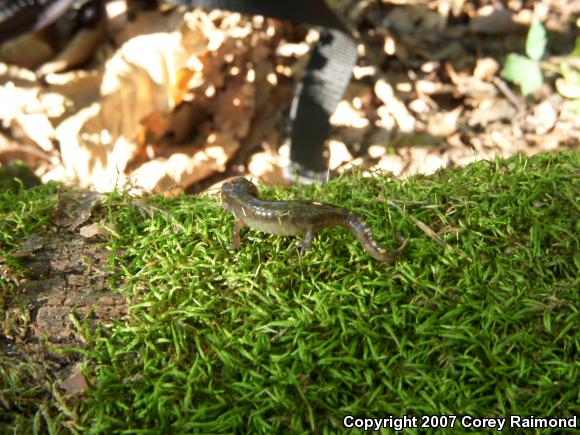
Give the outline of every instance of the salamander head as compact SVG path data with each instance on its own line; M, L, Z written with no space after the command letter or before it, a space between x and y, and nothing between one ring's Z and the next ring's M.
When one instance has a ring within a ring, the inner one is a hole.
M250 181L242 177L238 177L233 179L229 180L222 184L221 188L223 193L230 195L248 194L252 196L257 196L258 192L257 187Z
M245 196L258 197L258 189L252 182L242 177L238 177L233 179L229 180L222 184L220 195L223 204L226 209L229 209L233 202L237 199L241 199Z

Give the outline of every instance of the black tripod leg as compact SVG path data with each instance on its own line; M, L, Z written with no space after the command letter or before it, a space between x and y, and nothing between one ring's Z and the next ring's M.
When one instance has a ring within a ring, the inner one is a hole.
M313 25L323 26L320 40L314 47L301 84L296 89L291 109L290 154L293 168L289 172L296 171L307 182L309 177L322 181L327 165L323 155L324 143L328 136L330 129L329 119L343 95L352 75L352 70L357 58L357 45L347 29L323 0L294 0L290 1L274 0L169 0L170 3L178 3L210 9L215 8L235 11L247 14L263 15Z
M344 32L334 29L323 29L320 40L314 48L304 74L302 82L297 88L291 109L292 130L290 136L290 157L298 172L306 172L302 175L309 176L309 172L320 173L326 171L327 165L323 155L324 143L330 131L329 119L343 95L352 75L352 70L357 58L357 45L355 40Z

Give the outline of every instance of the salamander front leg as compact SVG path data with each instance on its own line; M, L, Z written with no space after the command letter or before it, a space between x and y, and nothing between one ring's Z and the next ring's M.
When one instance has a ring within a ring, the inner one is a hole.
M242 229L245 225L243 221L239 220L234 223L233 228L233 248L237 250L240 247L241 243L240 237L240 233Z

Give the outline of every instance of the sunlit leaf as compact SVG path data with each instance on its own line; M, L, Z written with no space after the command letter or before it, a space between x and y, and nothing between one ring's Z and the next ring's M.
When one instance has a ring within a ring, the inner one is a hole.
M534 21L529 29L527 37L525 50L527 55L532 59L537 61L541 59L545 52L547 41L547 35L545 27L538 21Z
M523 95L528 95L532 93L540 87L543 81L543 76L540 68L538 62L527 58L518 54L511 53L507 57L503 68L501 72L501 77L514 83L519 85Z

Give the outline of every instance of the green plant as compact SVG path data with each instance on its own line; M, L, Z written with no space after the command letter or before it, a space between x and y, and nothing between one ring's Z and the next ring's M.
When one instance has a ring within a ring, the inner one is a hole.
M521 91L524 96L532 93L540 87L543 81L543 75L540 66L540 60L544 55L547 42L547 35L545 27L539 22L535 21L531 26L528 32L525 49L527 57L516 53L509 53L501 73L503 78L520 86Z
M556 73L562 76L556 80L556 90L563 96L573 100L570 105L571 111L580 112L580 72L577 60L580 55L580 38L576 38L575 49L566 57L555 57L546 62L540 62L544 55L547 43L547 33L545 27L540 23L536 21L531 26L528 32L525 49L527 57L516 53L509 53L501 73L503 78L520 86L521 91L524 96L534 93L541 85L543 81L542 68Z

